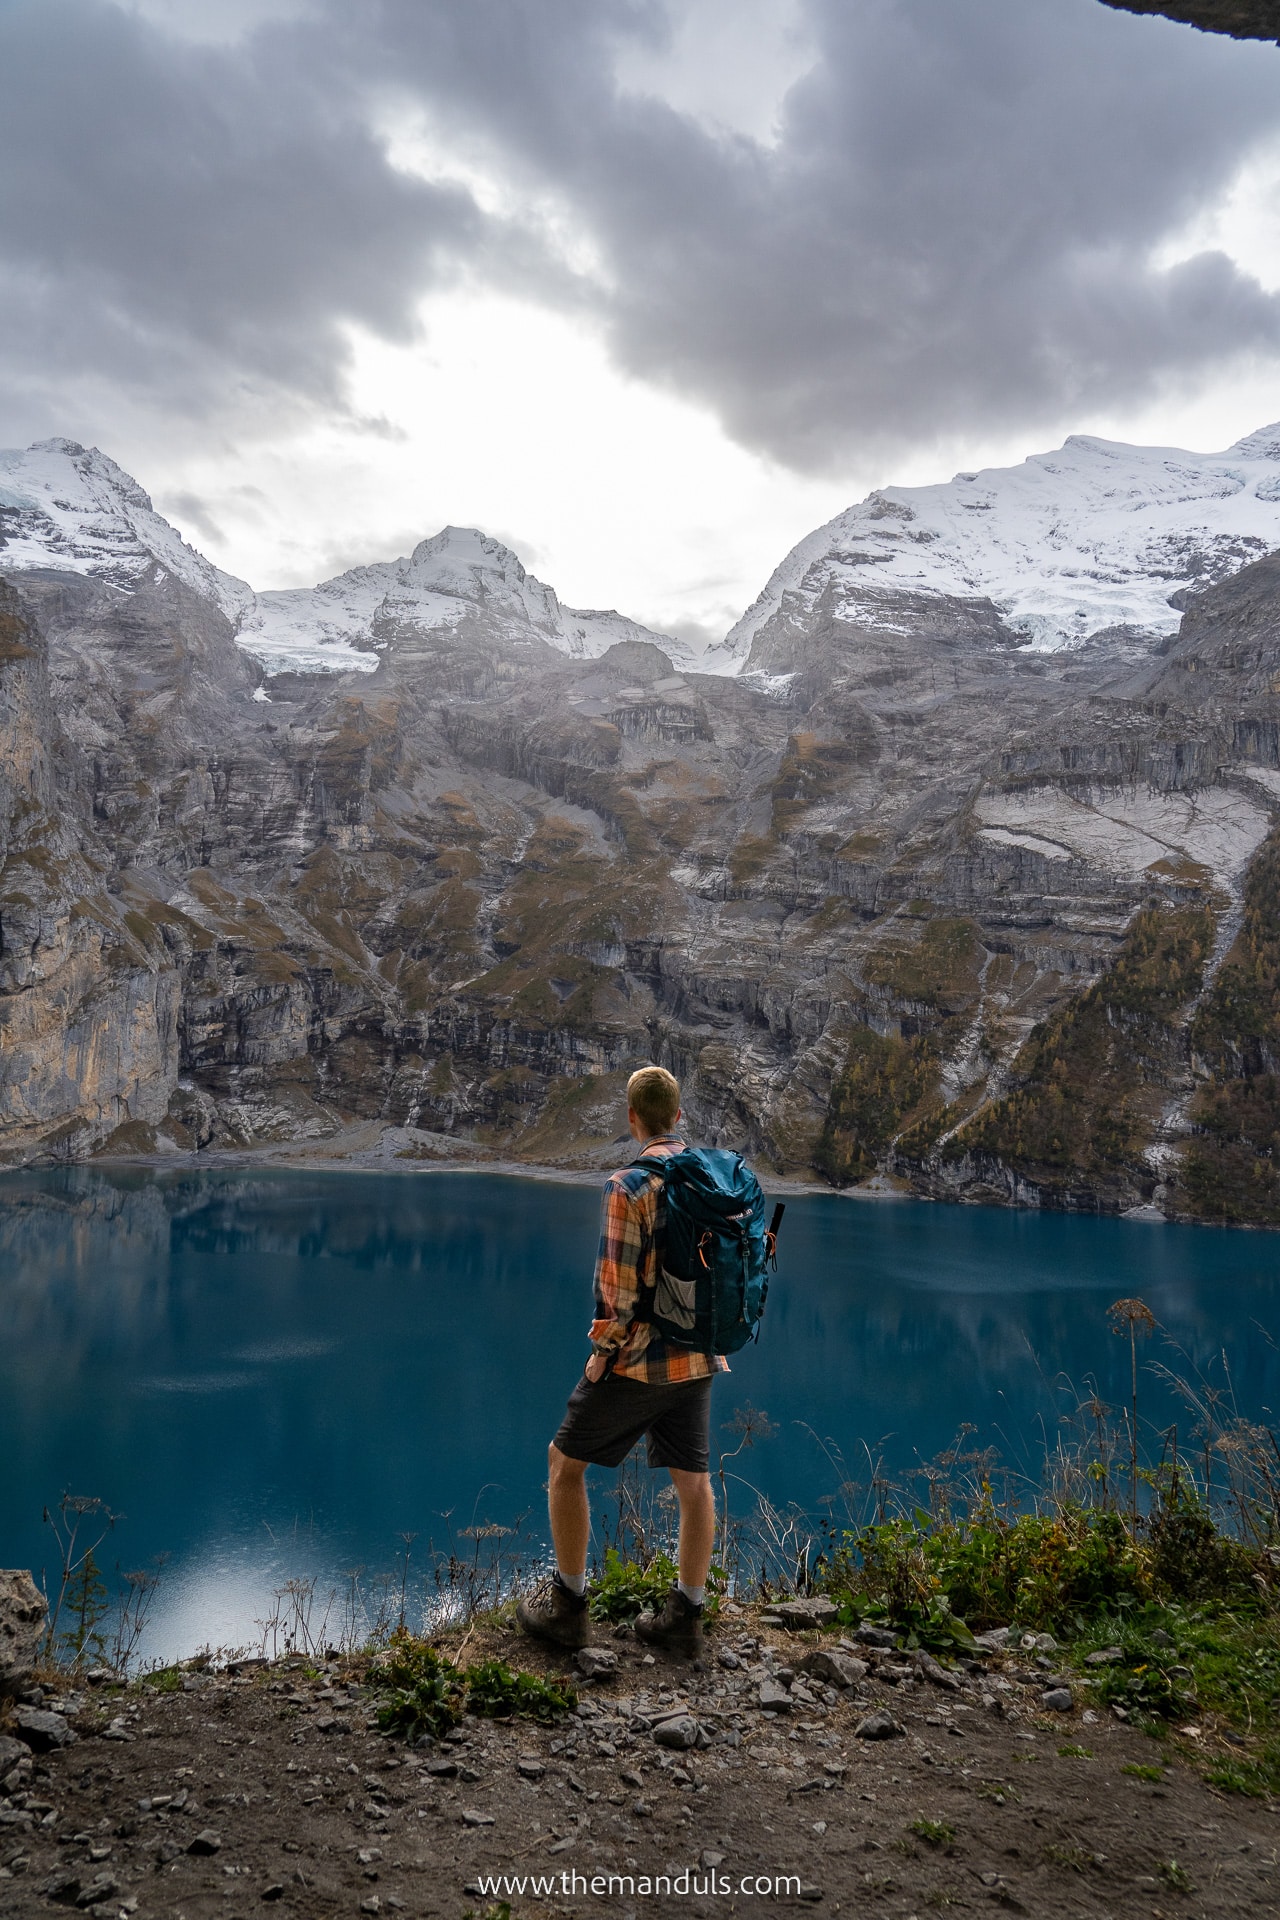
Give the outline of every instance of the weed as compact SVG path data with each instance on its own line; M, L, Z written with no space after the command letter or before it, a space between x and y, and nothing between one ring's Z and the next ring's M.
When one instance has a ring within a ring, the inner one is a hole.
M578 1697L571 1687L554 1685L533 1674L513 1671L497 1658L475 1664L463 1671L429 1644L399 1632L368 1673L369 1685L386 1697L376 1716L382 1732L403 1734L411 1742L428 1735L438 1738L459 1724L465 1712L498 1719L521 1717L549 1724L573 1711Z
M1070 1743L1058 1747L1058 1757L1092 1760L1094 1756L1092 1750L1082 1745L1075 1743Z
M977 1797L989 1800L998 1806L1020 1802L1021 1794L1008 1783L997 1781L981 1782L976 1789Z
M1191 1892L1195 1886L1188 1873L1175 1859L1171 1859L1161 1864L1158 1870L1161 1878L1173 1889L1180 1892Z
M1091 1862L1091 1857L1082 1847L1054 1844L1047 1844L1043 1849L1043 1857L1048 1864L1081 1873Z
M438 1738L460 1723L465 1709L465 1692L461 1674L453 1663L429 1646L406 1635L395 1638L383 1659L369 1672L370 1685L387 1696L377 1713L378 1726L386 1733L401 1733L412 1742L426 1735Z
M172 1665L155 1670L144 1676L143 1684L161 1693L173 1693L182 1690L182 1673L178 1666Z
M1127 1763L1120 1769L1123 1775L1148 1782L1157 1783L1162 1783L1165 1777L1163 1769L1158 1766L1139 1763Z
M514 1672L497 1658L467 1668L465 1676L469 1710L484 1717L499 1719L517 1717L527 1718L549 1725L572 1711L577 1703L577 1695L571 1687L555 1685L527 1672Z
M956 1837L955 1829L945 1821L920 1817L910 1823L908 1830L932 1846L940 1847L953 1845Z
M1221 1791L1233 1793L1252 1798L1264 1798L1270 1791L1263 1769L1251 1763L1220 1762L1207 1769L1203 1776L1205 1783Z
M590 1607L591 1618L616 1623L632 1621L647 1609L659 1610L670 1588L678 1579L678 1567L664 1552L655 1552L645 1565L624 1559L615 1548L606 1549L604 1568L595 1581Z

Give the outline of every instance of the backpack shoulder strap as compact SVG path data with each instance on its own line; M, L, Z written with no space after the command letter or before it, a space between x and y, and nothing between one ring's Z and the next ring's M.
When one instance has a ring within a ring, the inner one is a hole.
M641 1169L656 1174L665 1181L665 1171L667 1162L671 1156L665 1155L651 1156L642 1155L630 1163L627 1170ZM649 1291L656 1289L656 1274L654 1280L649 1283Z

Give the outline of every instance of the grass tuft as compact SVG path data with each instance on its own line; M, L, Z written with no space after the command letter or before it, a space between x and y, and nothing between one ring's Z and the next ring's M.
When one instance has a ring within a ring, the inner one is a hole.
M955 1829L948 1822L920 1817L909 1823L909 1831L932 1846L941 1847L953 1845L956 1837Z

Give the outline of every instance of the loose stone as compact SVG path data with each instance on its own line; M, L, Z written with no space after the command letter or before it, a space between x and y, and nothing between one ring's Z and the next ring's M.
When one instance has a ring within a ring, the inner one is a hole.
M902 1734L903 1730L887 1711L879 1710L862 1717L855 1730L855 1737L868 1740L880 1740L892 1738Z

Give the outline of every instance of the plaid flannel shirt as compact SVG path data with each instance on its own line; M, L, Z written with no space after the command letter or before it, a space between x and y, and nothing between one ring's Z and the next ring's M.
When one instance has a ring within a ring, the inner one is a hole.
M601 1240L595 1273L596 1316L589 1332L594 1351L617 1354L612 1371L619 1376L654 1385L683 1383L729 1369L724 1357L673 1345L660 1336L650 1322L636 1319L641 1287L654 1284L655 1238L660 1225L659 1209L666 1204L661 1177L630 1166L610 1174L604 1193ZM652 1138L636 1151L654 1158L682 1151L686 1143L673 1133Z

